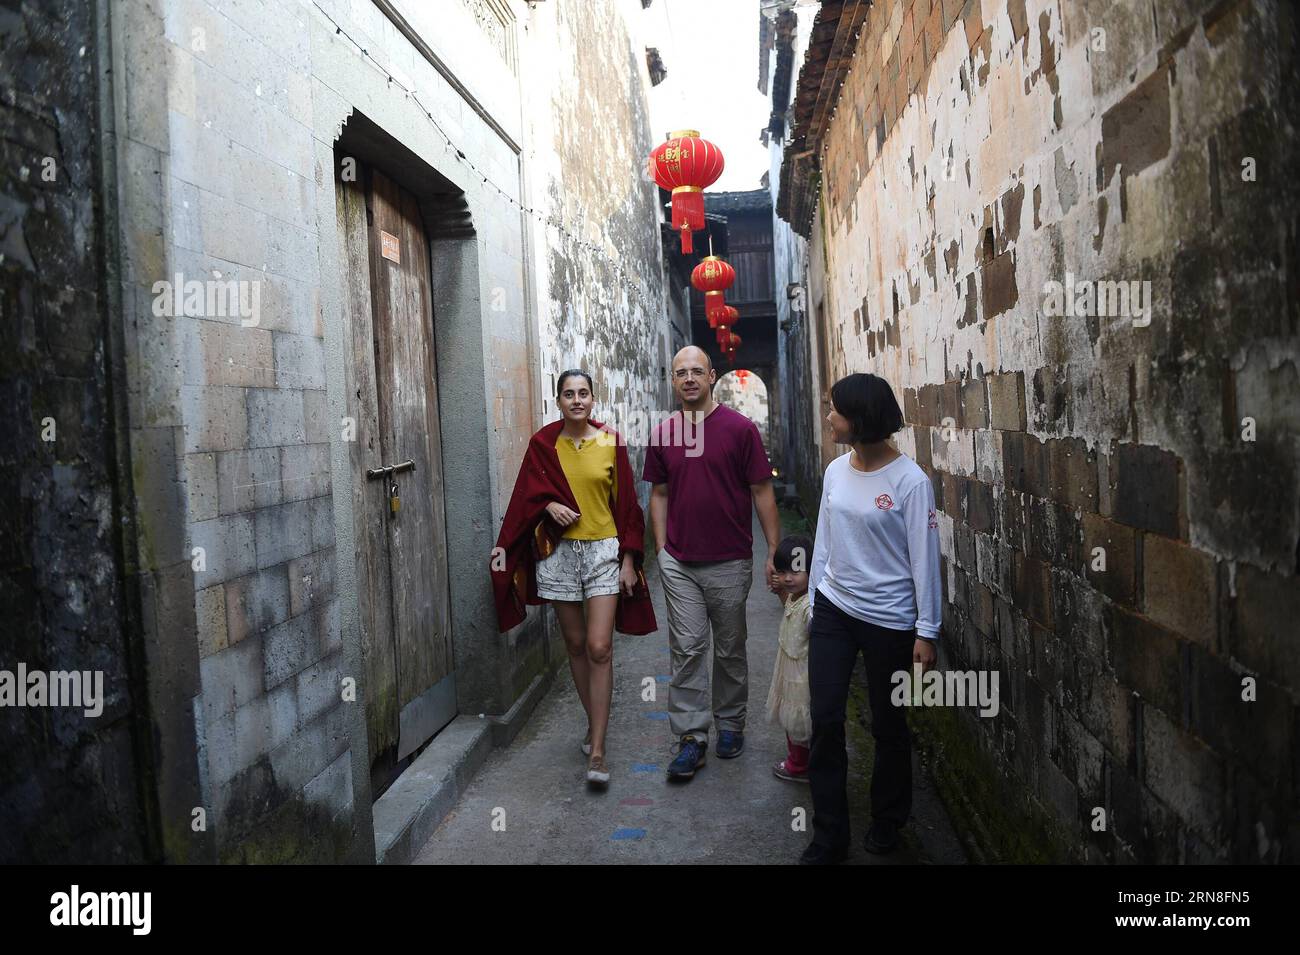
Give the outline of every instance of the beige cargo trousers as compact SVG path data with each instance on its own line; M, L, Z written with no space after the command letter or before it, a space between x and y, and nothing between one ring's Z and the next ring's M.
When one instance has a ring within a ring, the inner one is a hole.
M706 745L712 723L716 721L719 730L743 732L747 709L748 686L746 602L752 582L753 558L701 563L679 561L662 548L658 554L658 564L667 607L672 668L668 706L670 731L675 736L691 735ZM712 633L713 672L711 694L709 666L710 629Z

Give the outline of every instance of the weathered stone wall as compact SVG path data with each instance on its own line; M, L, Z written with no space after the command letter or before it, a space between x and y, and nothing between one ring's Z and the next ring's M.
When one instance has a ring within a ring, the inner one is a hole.
M987 819L1010 820L1004 835L1040 820L1053 854L1112 861L1296 860L1297 660L1300 390L1297 278L1297 22L1292 3L1239 0L1187 3L893 0L872 6L824 140L822 206L812 232L825 234L826 309L835 342L832 377L869 369L892 381L910 424L898 443L931 473L943 512L946 667L1001 672L1001 712L988 720L963 712L917 723L947 730L948 765L988 766L1001 786L965 787ZM1137 284L1150 310L1117 302L1117 287L1095 287L1110 308L1090 307L1081 286L1105 281ZM992 838L1006 856L1016 856L1016 839Z
M792 32L779 31L767 61L772 113L768 134L769 165L768 180L773 209L774 292L777 310L777 380L782 390L777 410L783 446L780 453L785 469L782 479L793 482L808 508L816 503L815 489L821 482L819 442L821 428L818 396L824 385L817 376L812 320L814 309L808 291L809 243L775 212L782 178L781 171L786 155L785 142L791 131L790 105L796 91L799 66L805 57L815 10L809 6L790 8L795 20ZM792 298L786 291L793 285L796 290ZM778 81L778 72L790 72Z
M823 387L816 372L812 319L815 313L808 290L809 244L774 212L773 217L773 248L777 318L777 379L782 387L782 398L776 411L781 420L782 447L781 454L785 469L784 479L793 482L808 506L815 504L816 496L812 490L820 485L821 475L819 444L820 432L818 395ZM779 134L769 142L769 181L775 207L785 153L783 142L790 125L785 121ZM793 62L800 63L806 46L807 22L812 17L805 13L801 41L795 43ZM784 114L789 103L774 104L774 112ZM786 293L792 285L796 287L794 298Z
M736 371L719 370L720 376L713 390L714 400L731 408L751 419L758 429L761 437L771 456L772 438L771 431L772 425L770 397L766 382L756 374L749 372L743 380Z
M113 353L106 318L104 209L99 166L100 135L96 3L63 3L57 13L36 4L7 12L0 26L0 380L0 396L9 418L0 435L0 614L4 622L0 669L15 675L20 662L30 671L97 671L103 676L103 712L89 717L81 706L0 707L0 862L137 862L157 859L159 847L150 823L148 759L140 760L138 731L148 712L133 664L125 574L120 546L121 504L114 492L118 422L108 372Z
M597 402L594 415L626 433L637 475L650 429L662 413L664 352L673 335L666 311L663 262L655 186L644 173L647 155L660 140L650 128L648 92L650 85L639 28L640 4L562 0L534 8L528 29L529 50L539 82L528 89L538 193L545 214L564 226L564 231L543 224L538 234L541 260L539 381L542 421L556 421L555 376L566 368L584 368L593 375ZM639 486L637 492L645 503L649 489Z
M801 488L811 488L820 481L819 455L817 448L816 398L819 383L815 379L810 335L808 295L806 286L807 242L774 214L773 219L773 242L777 317L776 372L782 387L782 400L774 411L781 419L782 446L780 454L786 469L785 476ZM774 166L779 171L783 150L775 141L770 148ZM791 284L797 287L793 299L786 294Z

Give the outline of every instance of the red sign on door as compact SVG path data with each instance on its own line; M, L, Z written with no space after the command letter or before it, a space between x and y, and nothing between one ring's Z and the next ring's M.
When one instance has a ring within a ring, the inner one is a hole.
M399 239L394 235L380 229L381 245L381 256L394 262L400 264L400 246Z

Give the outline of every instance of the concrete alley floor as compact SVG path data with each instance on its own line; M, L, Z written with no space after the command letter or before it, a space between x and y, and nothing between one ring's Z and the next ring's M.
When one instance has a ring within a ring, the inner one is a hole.
M415 863L718 863L793 864L810 840L812 807L808 786L774 778L770 766L784 755L784 733L765 719L764 706L774 663L781 606L762 581L766 548L755 522L754 580L748 600L749 707L743 754L727 761L715 757L716 731L711 733L707 763L689 783L669 783L664 772L671 758L666 709L670 668L666 612L657 572L648 575L660 630L642 638L614 634L614 695L606 756L613 776L606 791L589 790L584 779L586 760L579 747L587 725L567 665L514 742L492 754L459 803L416 856ZM900 850L886 858L869 855L860 846L869 819L868 784L871 757L869 733L850 724L850 795L854 811L854 833L850 864L961 863L966 859L938 796L914 762L914 811ZM655 677L656 701L642 702L643 678ZM798 814L806 817L805 832L791 827Z

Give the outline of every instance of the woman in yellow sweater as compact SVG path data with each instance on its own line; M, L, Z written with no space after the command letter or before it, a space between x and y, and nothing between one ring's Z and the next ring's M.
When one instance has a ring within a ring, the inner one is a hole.
M585 372L573 369L560 375L556 400L565 422L556 439L555 450L578 510L552 500L545 511L564 530L556 550L536 565L537 596L553 602L563 634L577 691L588 717L589 727L582 749L589 757L587 781L598 786L609 783L609 771L605 759L605 740L612 694L612 638L618 594L630 594L638 579L632 551L621 548L613 509L620 493L635 494L635 488L618 488L617 465L618 438L613 432L593 426L589 418L594 401L591 377Z

